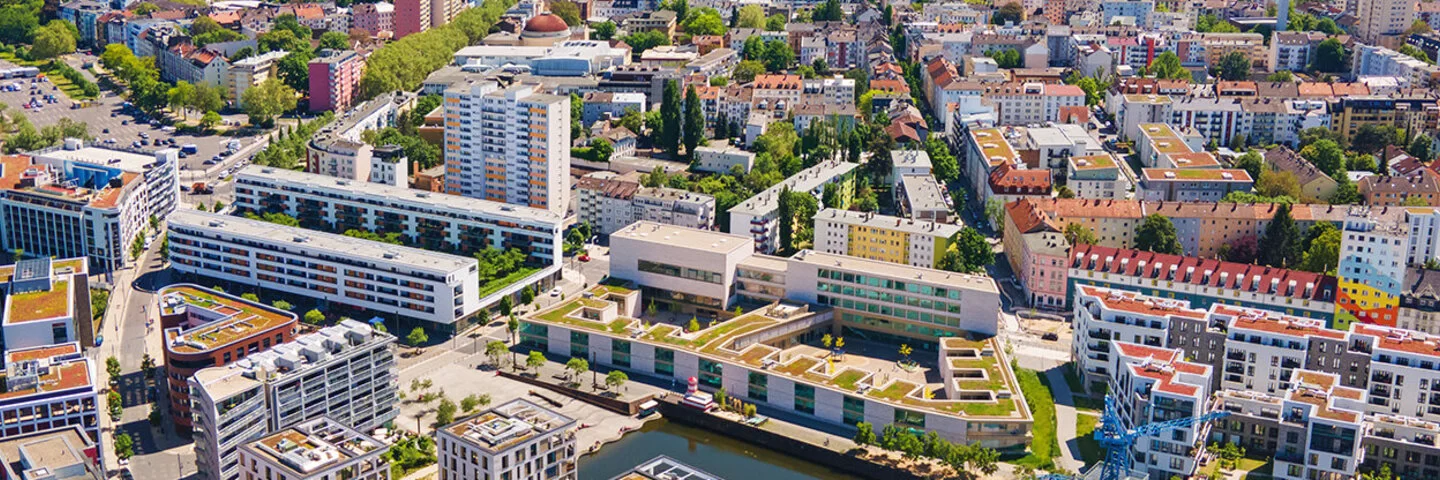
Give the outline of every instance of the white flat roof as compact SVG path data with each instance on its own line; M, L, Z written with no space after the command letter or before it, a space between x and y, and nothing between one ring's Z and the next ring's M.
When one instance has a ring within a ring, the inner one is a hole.
M842 161L832 161L815 165L796 174L737 205L729 210L732 214L737 212L755 215L762 215L778 208L778 195L787 186L793 191L812 191L836 177L848 173L858 167L859 164Z
M346 191L357 197L382 198L398 202L425 203L437 209L450 209L468 212L477 212L499 217L508 217L523 221L543 222L558 225L562 220L560 216L550 211L524 206L508 204L473 198L362 181L349 180L323 175L278 168L249 165L236 174L236 179L253 178L300 185L315 188Z
M146 166L156 162L156 156L132 152L91 146L86 146L75 150L67 150L62 147L36 153L35 157L60 159L92 164L118 169L129 172L143 172Z
M813 219L832 221L852 225L880 229L906 232L907 233L949 237L959 232L963 228L957 225L924 220L916 220L899 217L875 214L855 211L828 208L818 211Z
M328 233L296 227L285 226L264 221L186 209L178 209L167 218L171 225L205 229L217 229L231 235L239 235L274 244L302 246L307 249L335 252L338 256L372 258L379 264L389 263L402 264L416 268L429 269L448 273L468 268L479 263L476 259Z
M729 253L742 249L749 249L753 251L754 240L750 237L646 221L638 221L611 234L612 241L618 238L630 241L649 243L667 246L679 246L683 248L719 253Z
M967 274L937 270L845 255L838 255L806 249L791 257L791 261L812 264L822 268L831 268L855 272L862 272L882 275L907 281L922 282L969 290L998 293L998 288L993 280L989 276Z

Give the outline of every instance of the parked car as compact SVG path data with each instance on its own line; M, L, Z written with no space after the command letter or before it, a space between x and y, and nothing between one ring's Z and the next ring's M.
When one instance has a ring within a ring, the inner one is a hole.
M1042 340L1049 341L1058 341L1059 338L1057 333L1051 332L1047 332L1042 335Z

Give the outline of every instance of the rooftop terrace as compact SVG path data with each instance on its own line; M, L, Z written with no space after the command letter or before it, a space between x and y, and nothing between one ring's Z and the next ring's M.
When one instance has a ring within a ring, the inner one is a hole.
M442 428L452 434L488 452L495 453L503 452L530 439L556 434L575 426L575 420L523 399L516 399Z
M525 320L543 324L561 325L620 339L650 344L657 347L683 350L707 357L744 365L816 386L912 408L965 417L1023 419L1028 417L1012 372L1000 357L998 345L993 338L977 340L954 337L941 339L948 347L973 349L975 356L949 359L956 368L984 371L983 375L959 380L963 390L986 393L975 398L945 399L944 383L927 380L928 368L912 372L897 368L898 359L886 358L884 352L868 352L860 345L847 345L847 352L839 358L831 356L829 350L810 345L775 346L797 332L831 320L830 310L812 310L813 306L782 303L719 320L696 331L685 331L683 325L650 318L640 319L617 315L619 302L638 302L638 296L614 287L595 287L579 297L532 315Z
M0 402L39 394L69 390L91 386L92 382L88 361L80 355L79 343L70 343L16 350L6 353L6 368L4 374L0 379L5 386L5 391L0 393ZM46 359L50 360L48 364L30 363Z
M297 315L192 285L170 286L160 292L162 316L188 313L192 316L198 315L208 323L188 330L170 329L166 331L167 347L173 351L183 353L193 353L211 350L271 329L297 321Z
M14 324L32 322L70 316L71 312L72 282L67 278L52 282L48 290L39 290L9 295L6 307L3 324Z

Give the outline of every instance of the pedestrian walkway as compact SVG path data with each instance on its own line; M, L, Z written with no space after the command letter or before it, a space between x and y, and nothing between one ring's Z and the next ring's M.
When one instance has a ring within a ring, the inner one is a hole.
M1063 445L1060 449L1062 457L1056 463L1061 467L1070 471L1079 471L1083 463L1080 459L1079 448L1077 438L1077 413L1074 407L1074 398L1064 377L1063 366L1048 369L1044 372L1050 386L1052 396L1056 404L1057 437Z

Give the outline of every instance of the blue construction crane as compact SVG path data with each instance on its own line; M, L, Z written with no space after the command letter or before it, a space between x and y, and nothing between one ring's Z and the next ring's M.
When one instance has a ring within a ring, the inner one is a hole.
M1039 477L1040 480L1127 480L1135 477L1131 473L1130 449L1138 438L1157 434L1178 428L1182 428L1226 417L1231 413L1224 411L1218 411L1191 418L1183 418L1137 426L1133 429L1126 429L1117 410L1114 397L1106 395L1105 408L1101 426L1093 432L1093 437L1107 452L1104 461L1092 467L1089 472L1079 477L1051 474Z

